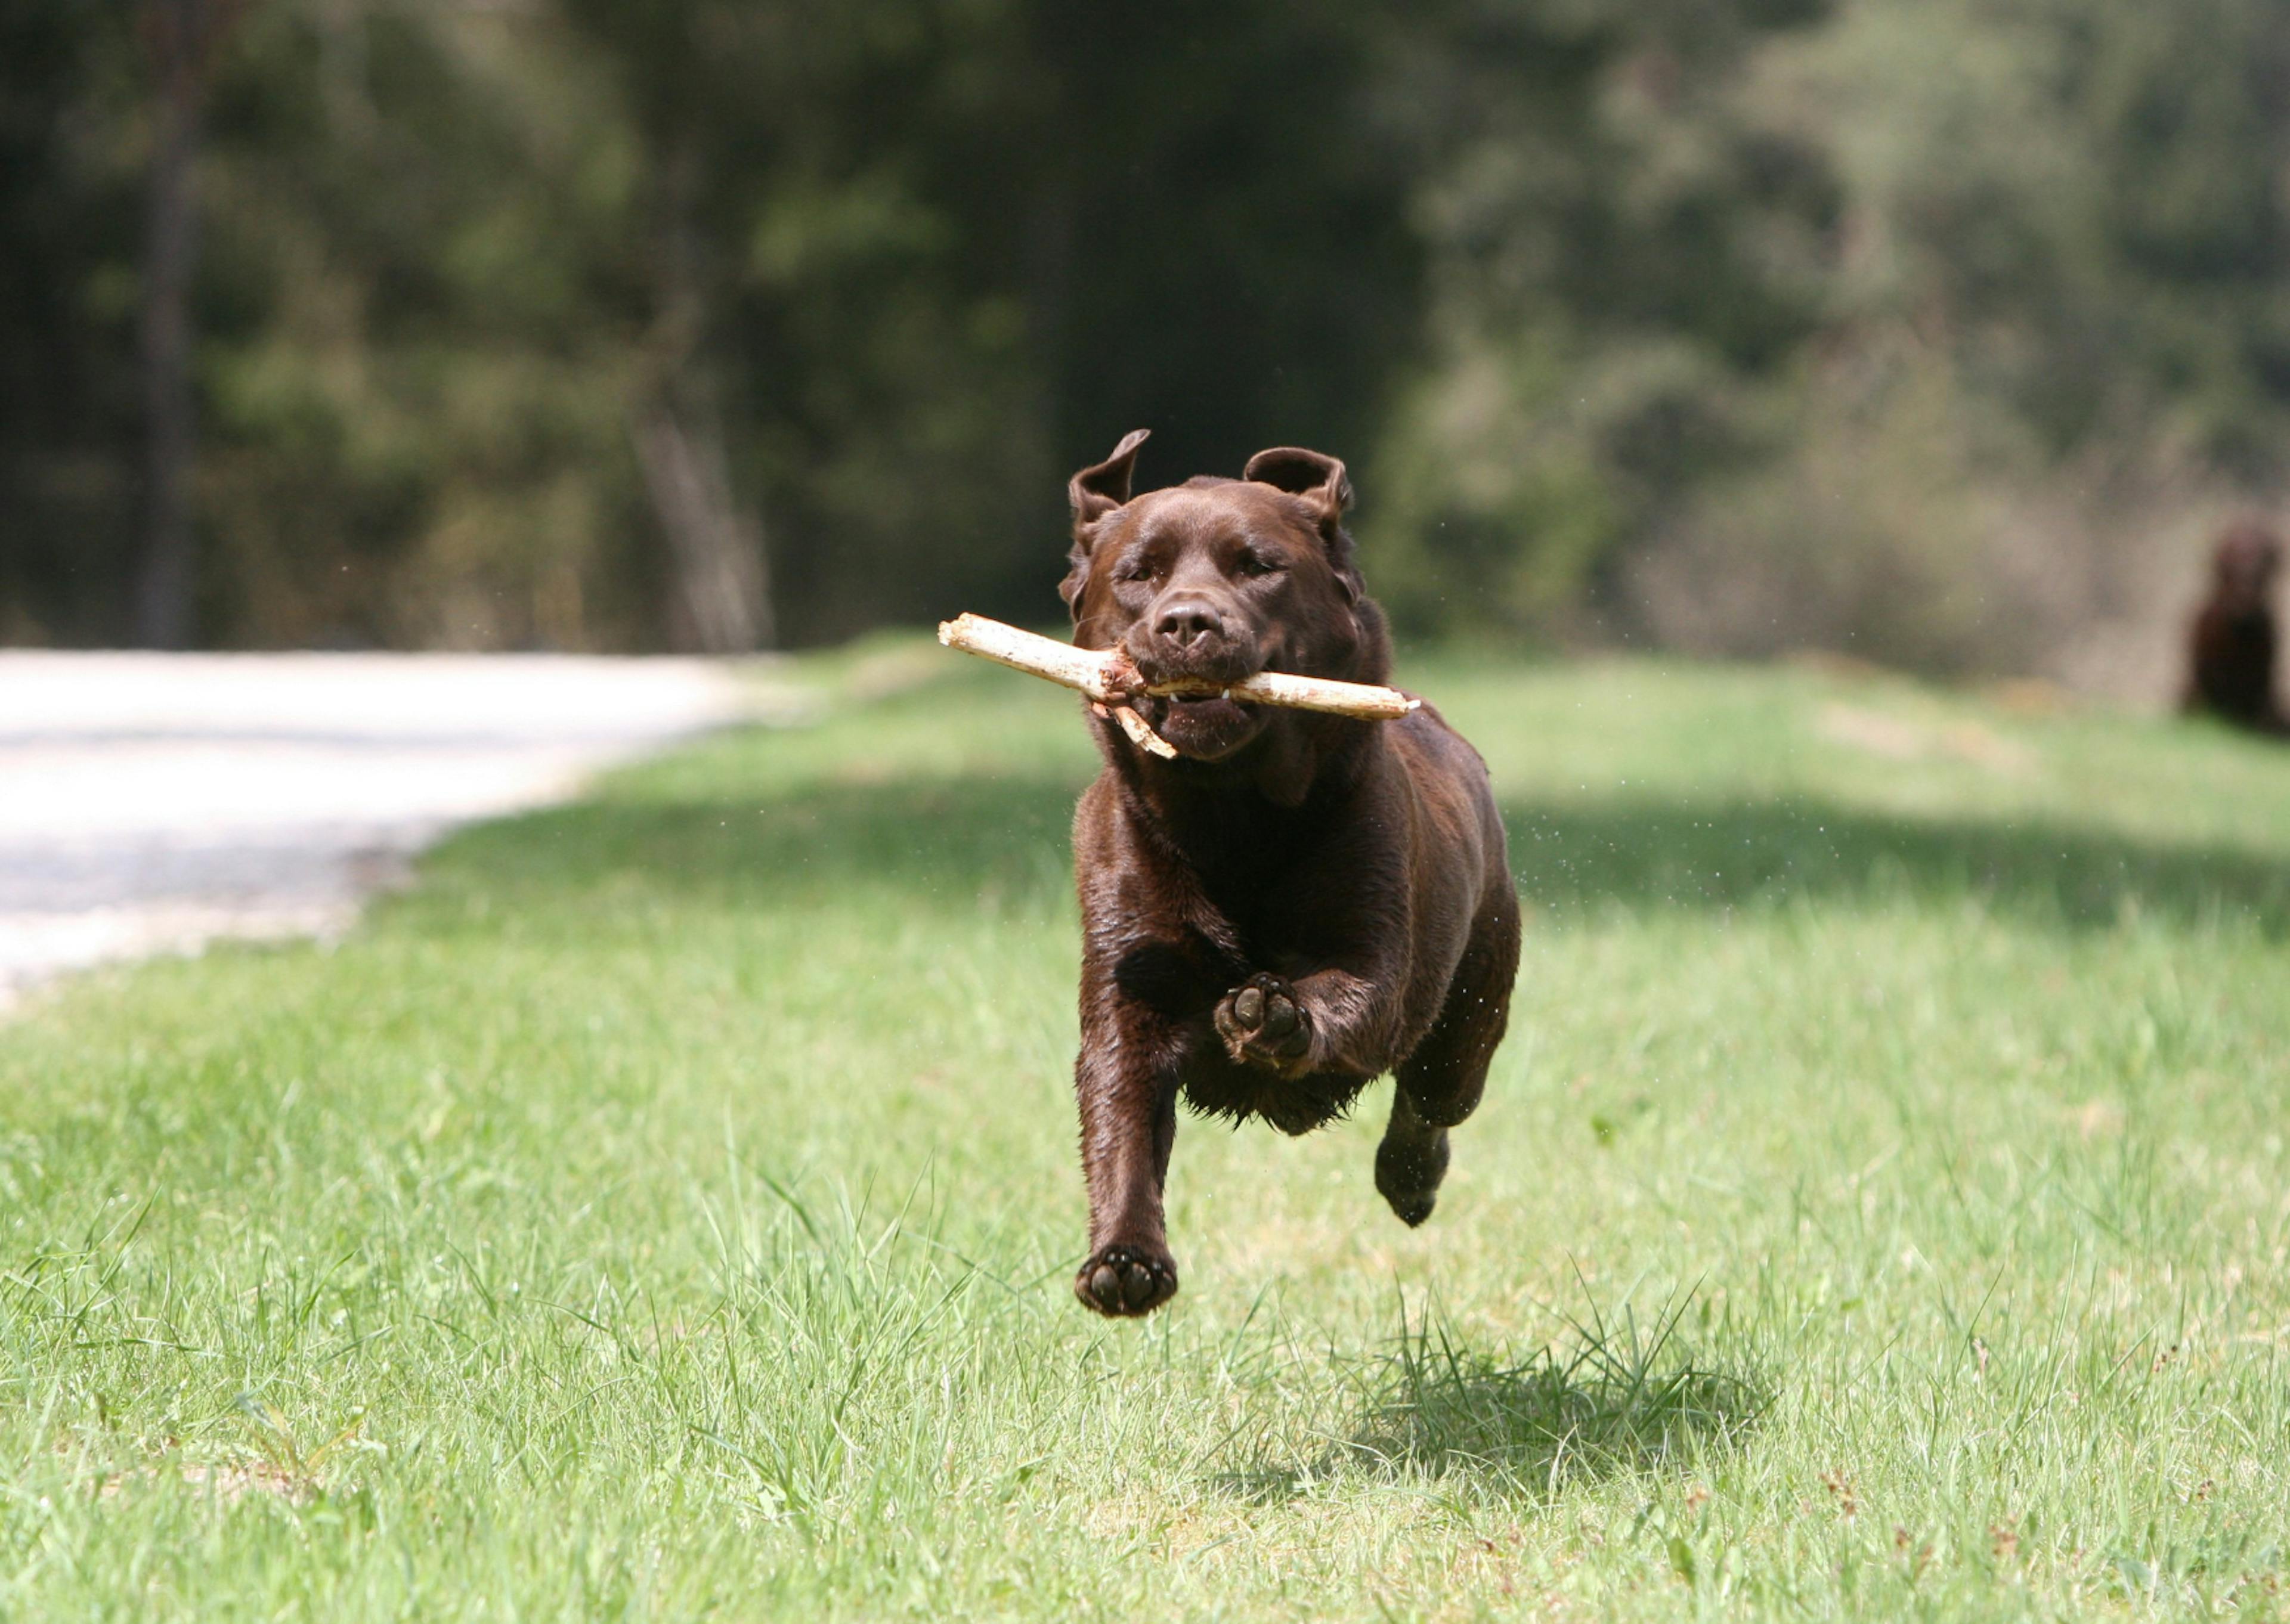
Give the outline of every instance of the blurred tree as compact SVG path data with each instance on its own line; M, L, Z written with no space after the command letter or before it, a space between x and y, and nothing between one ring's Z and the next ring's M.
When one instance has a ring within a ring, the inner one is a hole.
M741 35L757 27L783 41L791 9L677 0L632 7L606 0L568 0L566 11L608 64L631 121L641 174L638 205L645 218L640 244L647 307L627 418L659 529L669 543L672 641L708 652L741 652L770 643L773 630L767 560L757 507L735 490L721 365L727 342L727 300L739 278L728 267L748 206L741 189L756 180L740 159L754 145L759 109L780 110L791 86L773 72L785 59L778 51L756 52Z
M1930 669L2070 668L2086 628L2119 621L2153 647L2178 610L2159 540L2219 501L2280 490L2290 376L2283 363L2290 264L2283 178L2290 170L2290 12L2267 0L2198 0L2167 8L2108 0L1852 0L1823 27L1769 44L1742 74L1733 97L1752 124L1818 152L1841 199L1818 332L1795 360L1765 457L1704 481L1661 532L1636 538L1635 580L1661 636L1738 652L1820 643Z
M54 636L76 641L121 641L132 630L124 584L132 579L140 532L134 460L141 438L135 336L138 58L131 11L93 0L9 0L0 5L0 642Z
M286 0L246 8L224 50L168 56L228 0L0 0L0 638L741 649L957 609L1053 618L1063 476L1127 429L1156 429L1148 478L1231 470L1269 443L1301 442L1345 455L1379 588L1408 629L1573 636L1584 627L1754 652L1797 641L1938 667L2026 663L2079 619L2118 612L2152 516L2211 490L2265 495L2290 414L2290 19L2275 0L1333 0L1235 10L1188 0L1145 9L1029 0Z
M644 313L631 241L636 193L631 139L611 110L612 86L545 13L433 0L313 0L249 10L214 88L207 153L209 251L203 264L200 376L208 409L199 489L215 636L232 643L564 647L657 645L664 637L666 586L626 428Z
M191 499L196 413L189 372L193 342L190 295L198 244L197 174L204 113L214 63L230 25L236 0L143 0L140 26L150 59L155 125L143 254L141 332L146 441L146 532L135 605L139 641L156 648L188 647L194 632L195 554Z
M1429 363L1404 383L1365 491L1381 500L1363 527L1382 591L1405 628L1549 630L1592 603L1616 608L1615 561L1707 482L1754 452L1794 359L1822 322L1839 196L1817 145L1750 121L1734 91L1768 40L1819 20L1819 8L1776 4L1580 4L1447 0L1413 13L1396 38L1387 115L1413 144L1416 222L1432 253Z
M1372 7L1332 7L1308 30L1292 15L1250 20L1193 0L1140 14L1014 0L887 0L853 9L694 0L644 8L564 0L568 13L613 68L641 142L651 213L677 252L655 257L679 292L657 292L664 370L716 404L736 484L771 515L772 572L783 632L797 643L838 636L886 618L922 620L968 604L1036 619L1052 612L1065 473L1141 422L1157 428L1154 465L1169 476L1237 468L1268 438L1367 442L1380 421L1381 377L1413 340L1417 254L1403 221L1406 172L1363 115L1374 44Z

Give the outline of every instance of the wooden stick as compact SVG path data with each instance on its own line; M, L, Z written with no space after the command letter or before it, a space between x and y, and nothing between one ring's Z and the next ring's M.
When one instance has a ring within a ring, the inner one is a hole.
M1179 752L1155 732L1133 708L1124 704L1109 708L1101 705L1095 708L1110 715L1133 743L1150 753L1166 759L1174 759Z
M1120 652L1084 650L967 612L939 626L941 644L1080 691L1099 702L1112 704L1135 691L1157 695L1222 693L1232 699L1367 719L1393 719L1417 709L1421 701L1390 688L1274 672L1259 673L1227 686L1193 681L1143 685Z
M1101 703L1122 698L1126 691L1109 683L1111 661L1107 652L1079 649L981 616L965 612L955 620L939 624L938 640L946 646L979 656L1080 692Z

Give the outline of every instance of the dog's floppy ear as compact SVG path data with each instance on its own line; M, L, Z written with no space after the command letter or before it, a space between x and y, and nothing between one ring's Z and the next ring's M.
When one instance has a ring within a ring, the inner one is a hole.
M1266 484L1301 498L1313 511L1339 580L1349 597L1356 604L1365 589L1354 562L1351 540L1341 526L1341 515L1353 502L1353 491L1342 460L1301 447L1277 447L1261 451L1250 459L1242 475L1245 481Z
M1068 491L1072 517L1072 545L1069 554L1069 571L1058 590L1068 605L1077 612L1080 596L1086 581L1093 540L1090 527L1129 501L1133 472L1137 452L1151 431L1140 428L1125 436L1108 460L1077 471L1069 481Z
M1340 523L1341 513L1353 503L1353 492L1343 461L1301 447L1278 447L1261 451L1250 459L1243 472L1244 480L1269 484L1305 499L1320 511L1322 530L1332 531Z
M1108 460L1077 471L1069 482L1068 492L1076 530L1095 522L1129 500L1133 464L1139 449L1149 436L1149 429L1138 428L1125 436Z

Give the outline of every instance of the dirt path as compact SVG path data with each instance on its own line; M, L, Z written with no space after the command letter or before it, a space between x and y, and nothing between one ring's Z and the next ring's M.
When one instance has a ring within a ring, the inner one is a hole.
M410 856L453 825L565 798L596 771L706 729L749 719L790 719L805 707L802 692L760 671L691 660L573 657L327 654L189 656L0 651L0 1009L36 982L76 967L155 953L195 951L214 937L329 934L348 927L365 895L404 872Z

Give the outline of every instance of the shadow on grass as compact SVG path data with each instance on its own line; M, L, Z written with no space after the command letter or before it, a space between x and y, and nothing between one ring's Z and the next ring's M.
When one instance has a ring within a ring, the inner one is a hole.
M1632 906L1725 908L1801 898L1855 900L1904 895L1931 902L1970 900L2046 924L2089 930L2150 916L2184 925L2246 918L2276 940L2290 933L2290 861L2244 848L2153 842L2065 821L1900 818L1831 803L1797 799L1681 804L1621 797L1591 805L1505 804L1512 860L1525 896L1557 909L1617 900Z
M1651 1470L1737 1446L1765 1412L1766 1388L1752 1375L1710 1367L1685 1357L1673 1344L1683 1303L1645 1331L1631 1318L1577 1327L1571 1353L1544 1347L1522 1360L1499 1357L1470 1347L1430 1316L1402 1332L1393 1350L1363 1364L1357 1379L1360 1397L1347 1435L1305 1463L1263 1462L1216 1479L1224 1491L1259 1502L1292 1499L1317 1482L1342 1474L1459 1481L1509 1496L1547 1497L1569 1482Z
M1896 818L1832 803L1790 799L1689 804L1621 796L1593 804L1507 803L1504 810L1521 891L1534 905L1559 915L1617 903L1637 908L1731 909L1802 900L1971 901L2050 927L2091 930L2146 916L2186 924L2246 919L2273 940L2290 935L2290 863L2246 848L2154 843L2069 822ZM912 778L820 785L772 799L589 804L478 828L452 844L434 860L436 874L459 888L572 896L602 880L755 906L827 899L857 887L893 887L919 901L967 906L986 892L1008 900L1069 895L1067 834L1079 779L1039 775Z
M482 891L518 905L556 895L573 900L597 887L644 889L680 898L709 897L748 907L820 903L863 889L893 890L919 903L971 904L989 892L1008 899L1040 900L1071 894L1069 833L1075 803L1085 779L975 777L925 777L818 785L770 798L587 803L476 828L436 851L428 873L456 891Z

